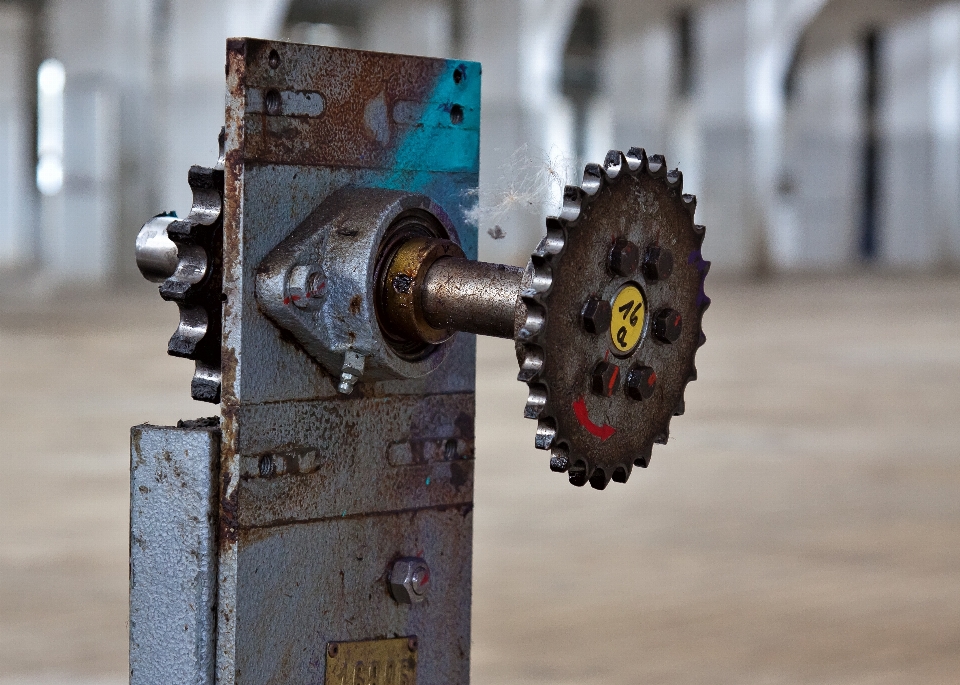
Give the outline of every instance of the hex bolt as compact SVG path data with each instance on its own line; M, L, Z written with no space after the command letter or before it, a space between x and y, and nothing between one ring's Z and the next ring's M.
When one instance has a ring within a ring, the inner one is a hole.
M640 261L640 252L638 246L634 243L624 238L620 238L615 241L613 246L610 251L608 263L610 271L616 275L626 277L632 275L635 271Z
M627 396L635 400L640 401L648 399L653 395L655 389L657 378L655 371L650 367L641 365L633 368L628 374L624 386Z
M353 391L353 387L363 374L365 366L365 355L351 349L345 353L338 390L339 393L348 395Z
M611 321L612 312L611 307L608 301L597 298L589 298L583 306L581 313L581 320L584 330L592 334L598 335L606 332L609 328Z
M674 265L672 252L668 249L654 246L648 249L645 255L643 265L643 274L648 281L666 280L672 273Z
M666 308L658 311L654 318L654 324L653 329L654 337L662 343L671 344L678 340L682 331L682 321L680 313L671 308Z
M430 578L430 572L426 561L418 557L405 557L397 560L392 566L389 577L390 591L393 597L398 603L413 604L424 601Z
M326 293L326 278L319 264L297 266L291 269L287 282L287 297L291 303L300 308L309 308L314 307L322 301Z
M611 397L619 388L621 379L619 367L606 361L601 361L594 368L591 381L591 389L594 394L604 397Z

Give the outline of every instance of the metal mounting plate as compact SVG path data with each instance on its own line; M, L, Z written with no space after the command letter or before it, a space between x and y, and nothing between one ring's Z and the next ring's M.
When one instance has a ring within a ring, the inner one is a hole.
M473 336L459 335L439 369L421 379L358 383L351 397L337 395L335 378L262 314L255 299L256 268L330 194L348 187L398 189L431 197L451 219L467 255L476 259L476 227L468 223L478 184L480 64L235 38L227 45L227 80L224 217L223 435L220 470L217 683L325 683L326 644L419 636L418 683L468 683L469 676L475 350ZM432 575L430 596L417 606L396 604L386 582L391 561L412 554L429 560Z

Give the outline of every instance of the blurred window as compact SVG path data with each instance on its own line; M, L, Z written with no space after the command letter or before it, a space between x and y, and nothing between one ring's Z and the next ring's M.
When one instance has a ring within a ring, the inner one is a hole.
M38 138L36 178L37 188L45 195L56 195L62 189L64 177L63 166L64 142L64 102L65 70L63 64L55 59L47 59L40 64L37 77L38 93L37 104Z

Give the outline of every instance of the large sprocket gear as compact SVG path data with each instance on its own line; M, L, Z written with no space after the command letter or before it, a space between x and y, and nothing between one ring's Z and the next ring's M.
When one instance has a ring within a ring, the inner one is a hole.
M587 164L581 186L566 186L560 216L546 219L547 234L532 255L524 275L515 336L521 379L530 387L524 416L538 421L535 446L551 452L551 470L568 473L571 484L604 489L610 480L625 482L634 466L647 467L654 443L666 444L671 416L683 414L685 386L696 377L695 354L704 343L702 316L710 302L703 289L709 266L700 253L706 229L693 223L697 198L682 193L682 173L667 170L665 158L634 147L629 152L611 151L602 165Z

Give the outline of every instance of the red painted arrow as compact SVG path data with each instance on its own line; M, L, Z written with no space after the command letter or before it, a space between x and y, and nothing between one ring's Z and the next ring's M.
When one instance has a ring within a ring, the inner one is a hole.
M580 397L573 403L573 407L576 417L583 428L593 435L597 437L602 441L606 441L609 438L616 432L615 428L607 424L599 426L590 420L584 397Z

